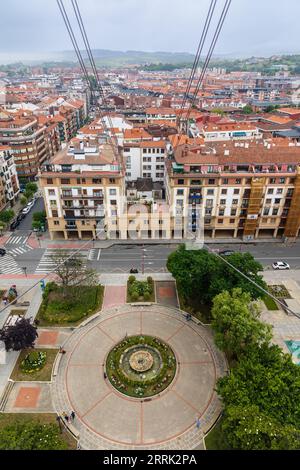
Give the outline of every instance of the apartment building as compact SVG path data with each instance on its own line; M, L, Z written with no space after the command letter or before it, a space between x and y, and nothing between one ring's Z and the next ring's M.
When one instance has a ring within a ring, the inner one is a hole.
M244 142L208 145L180 145L168 156L165 185L167 201L172 208L173 219L181 212L187 218L187 211L192 212L192 218L183 229L183 237L189 229L195 231L199 228L196 214L204 220L204 236L215 238L240 237L248 240L260 237L283 237L294 238L300 235L300 145L278 145L275 140L271 141ZM173 237L176 226L174 220L171 228Z
M13 155L18 175L20 177L32 179L37 175L39 167L44 162L52 155L59 150L59 142L57 136L57 128L46 123L41 124L35 115L21 111L14 113L10 113L0 109L0 145L9 146Z
M227 122L223 123L210 123L203 127L203 134L206 142L210 142L238 140L255 139L262 139L262 133L258 129L255 123L239 122Z
M10 148L6 146L0 146L0 211L4 209L9 206L13 206L15 202L18 197L20 191L17 173L13 155Z
M151 178L155 182L164 180L164 171L165 165L164 165L166 150L166 141L162 140L143 140L138 143L124 143L124 156L126 163L126 179L129 181L134 181L140 178Z
M124 212L125 196L125 184L123 164L120 157L116 158L111 147L105 144L99 145L96 140L85 141L75 138L66 149L62 150L41 169L39 176L44 196L50 235L52 239L86 239L106 237L106 233L109 238L121 237L119 222L120 214Z

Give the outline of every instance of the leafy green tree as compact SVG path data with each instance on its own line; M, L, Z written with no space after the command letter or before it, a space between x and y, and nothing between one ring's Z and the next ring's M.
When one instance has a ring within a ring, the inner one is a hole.
M246 105L243 109L243 113L248 115L253 113L253 109L250 105Z
M54 424L42 424L38 422L29 421L25 423L21 422L17 422L4 427L5 428L0 429L0 450L63 450L67 449L67 444L62 438L58 426Z
M25 192L29 192L34 194L35 193L37 192L38 188L37 184L33 182L28 182L30 183L27 183L25 188Z
M259 321L259 310L256 304L252 302L250 294L244 292L239 288L233 289L232 293L225 291L216 296L213 301L212 316L213 320L212 325L215 335L215 341L217 346L231 357L237 358L241 354L250 346L270 342L272 335L270 326Z
M289 425L283 425L279 423L273 418L260 411L257 405L252 405L238 406L229 406L226 410L222 425L222 430L227 442L232 449L241 450L295 450L300 448L300 431L294 427Z
M30 319L20 318L14 325L4 326L0 331L0 340L4 342L6 351L19 351L25 349L34 347L34 343L38 335L37 330L35 326L31 324Z
M254 405L258 407L261 412L277 421L282 425L290 425L300 429L300 367L294 364L289 354L284 354L280 347L276 345L268 345L265 343L260 346L250 346L246 352L240 357L238 365L232 369L229 375L220 379L217 384L217 391L222 399L225 406L225 411L230 406L238 406L245 407L249 405Z
M41 230L44 226L45 228L46 220L46 212L44 211L40 212L35 212L33 215L33 217L32 228L35 229Z
M21 205L24 206L27 204L28 200L23 194L20 200Z
M263 270L261 264L256 261L250 253L236 253L223 260L206 250L186 250L185 246L181 245L177 250L169 255L167 263L167 268L175 278L181 296L186 303L193 302L203 304L210 304L215 296L225 290L230 291L235 287L239 287L244 291L250 293L252 299L256 299L263 295L259 288L257 287L226 263L228 262L243 273L260 286L266 289L267 287L262 277L258 273Z
M13 210L11 209L7 209L9 210L2 211L0 214L0 221L6 223L8 223L14 218L15 214Z

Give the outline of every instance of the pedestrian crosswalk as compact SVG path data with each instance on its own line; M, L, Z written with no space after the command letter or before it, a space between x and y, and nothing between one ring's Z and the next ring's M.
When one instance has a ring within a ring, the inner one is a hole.
M55 269L57 265L57 260L54 259L54 255L57 253L61 254L62 250L56 249L47 249L40 260L40 261L36 269L35 274L47 274L55 270ZM88 250L83 250L79 252L78 251L78 255L83 259L83 264L86 265ZM68 253L69 257L73 252L74 254L74 250L68 249L69 250L64 250Z
M0 270L1 274L24 274L23 270L21 269L13 257L7 254L0 258Z
M24 246L20 246L16 248L12 248L7 250L7 254L8 252L11 256L16 257L20 256L27 253L33 249L32 247L26 245Z
M7 240L6 245L25 245L29 237L27 234L27 236L23 236L13 235Z
M88 260L91 261L99 261L100 259L101 253L101 249L91 249L89 252L88 256Z

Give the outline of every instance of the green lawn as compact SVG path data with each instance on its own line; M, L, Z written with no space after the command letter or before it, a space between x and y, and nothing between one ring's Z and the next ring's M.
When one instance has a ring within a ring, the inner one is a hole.
M228 450L230 449L226 443L224 439L224 437L221 430L222 420L221 418L214 427L205 438L205 443L207 451L208 450Z
M276 302L270 297L266 295L263 299L263 301L265 304L268 310L273 311L279 310Z
M38 413L40 414L28 413L0 413L0 430L17 423L39 422L42 424L54 424L59 428L57 423L55 414L46 414ZM60 435L62 439L67 445L68 450L74 450L77 446L77 442L69 432L63 427L63 431Z
M27 355L27 354L34 350L28 349L21 352L18 359L10 378L16 381L51 381L51 374L54 361L58 352L58 349L33 349L37 352L46 352L47 356L45 365L41 370L30 373L23 372L20 368L21 363Z
M104 287L99 285L100 286L83 286L69 287L67 291L67 295L64 295L62 287L58 287L54 290L46 294L38 313L37 318L40 321L39 326L50 326L77 325L83 320L102 309Z

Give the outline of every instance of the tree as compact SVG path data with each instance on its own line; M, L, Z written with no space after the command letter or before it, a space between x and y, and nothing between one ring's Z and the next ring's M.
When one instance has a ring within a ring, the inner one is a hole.
M37 192L38 188L37 184L33 182L28 182L30 183L27 183L25 188L25 192L29 192L34 194L35 193Z
M271 330L271 326L259 321L259 310L256 304L252 302L250 294L244 292L239 288L233 289L232 293L225 291L216 296L213 301L212 316L213 320L212 325L215 335L215 340L216 344L221 350L226 352L231 357L237 358L252 345L259 345L263 343L269 343L272 337Z
M26 197L23 195L22 196L20 200L21 205L24 206L26 205L28 201Z
M58 252L54 253L51 257L54 262L56 266L55 272L64 291L65 295L69 294L68 293L68 287L73 286L93 286L98 284L98 274L95 270L89 269L84 265L82 258L78 253L73 255L71 259L69 254L66 250L61 250ZM74 295L74 290L72 290L72 295Z
M40 212L35 212L33 215L33 217L32 228L35 229L41 230L44 226L45 228L46 220L46 212L44 211Z
M2 330L0 330L0 340L4 342L6 351L14 350L12 351L19 351L25 349L34 347L34 343L38 335L37 332L37 328L31 324L30 319L21 318L13 325L4 326Z
M10 424L0 429L0 450L63 450L67 448L67 445L60 435L59 427L54 424L43 424L39 422L30 421L24 422L17 421L16 423Z
M263 295L261 290L227 264L228 262L241 271L260 286L266 289L267 287L262 277L258 273L263 270L261 264L256 261L250 253L236 253L223 260L206 250L186 250L185 246L181 245L177 250L169 255L167 263L167 268L175 278L181 295L185 302L207 303L211 304L214 297L225 290L230 291L235 287L239 287L245 292L249 292L252 299L256 299Z
M246 105L243 109L243 113L249 115L247 114L251 114L253 113L253 109L250 105Z
M13 210L11 209L7 209L9 210L2 211L0 214L0 221L3 222L7 224L14 218L15 214Z
M244 406L229 406L226 410L222 425L222 430L227 442L232 449L241 450L295 450L300 448L300 431L293 426L280 424L273 418L260 411L256 405L248 405Z
M289 354L284 354L280 347L276 345L268 345L265 343L260 346L250 346L240 358L237 366L231 369L230 375L219 379L217 385L217 392L222 399L225 406L225 411L230 406L238 406L245 407L249 405L254 405L258 407L261 412L275 420L282 425L290 425L300 429L300 397L299 393L300 385L300 367L294 364Z

